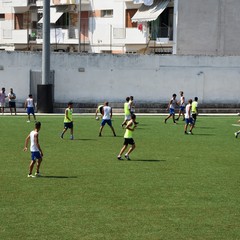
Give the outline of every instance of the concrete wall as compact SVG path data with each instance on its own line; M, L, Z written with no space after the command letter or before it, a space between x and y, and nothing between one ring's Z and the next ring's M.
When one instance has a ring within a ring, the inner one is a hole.
M224 103L239 104L240 100L239 96L240 90L240 57L234 56L217 57L207 56L173 56L145 55L113 55L91 54L63 53L52 53L51 58L51 70L55 70L55 84L54 88L55 102L62 103L67 102L70 100L81 103L95 103L107 100L111 102L120 102L124 101L126 96L134 95L137 102L147 102L162 103L168 101L173 93L179 94L179 90L184 90L186 98L192 98L198 96L201 103ZM17 96L18 102L23 102L29 93L30 85L30 70L35 71L41 70L41 53L35 52L30 53L16 52L0 52L0 69L3 68L0 72L0 87L5 87L8 93L10 87L13 87Z
M176 44L177 42L176 52L178 54L214 55L240 55L240 43L239 39L240 35L240 0L190 0L175 0L178 1L177 37Z

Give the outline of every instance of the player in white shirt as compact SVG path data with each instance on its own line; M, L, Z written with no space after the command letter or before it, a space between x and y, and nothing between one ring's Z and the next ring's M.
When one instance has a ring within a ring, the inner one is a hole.
M185 98L183 94L184 94L183 91L180 91L180 97L181 95L180 100L178 103L179 107L179 113L178 118L175 119L178 121L182 114L183 118L183 122L185 119L185 115L184 117L185 109Z
M177 94L176 96L175 92L172 96L171 100L170 100L168 105L167 110L169 110L169 114L168 116L164 121L164 123L166 123L168 119L172 117L173 121L173 123L177 124L176 123L175 118L175 109L178 105L176 98Z
M41 124L40 122L36 122L35 125L35 129L32 131L30 133L25 140L25 144L24 151L27 151L29 140L30 142L31 160L29 167L29 172L28 177L31 177L40 176L40 171L39 173L41 163L42 161L43 153L39 143L39 137L38 139L40 128L41 128ZM36 161L37 163L37 164L35 176L32 175L33 168L35 164Z
M10 111L12 116L13 109L16 116L16 95L13 91L13 88L10 88L10 92L8 93L9 105Z
M109 105L108 107L108 102L105 102L103 107L102 112L103 118L102 116L101 126L99 131L99 135L101 138L102 134L102 131L106 123L109 125L112 131L114 136L116 136L116 134L114 128L113 129L111 118L112 120L112 109Z
M185 120L185 124L184 128L185 134L192 134L193 125L192 110L192 99L189 99L188 103L186 107ZM188 125L190 125L190 132L187 132Z
M28 118L27 122L30 122L30 114L32 114L34 118L35 122L36 121L35 110L34 112L35 105L34 100L32 94L29 94L29 97L26 99L25 104L25 109L27 109L27 112Z

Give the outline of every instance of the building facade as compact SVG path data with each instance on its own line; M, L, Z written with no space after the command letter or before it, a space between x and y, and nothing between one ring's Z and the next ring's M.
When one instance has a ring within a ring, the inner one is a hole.
M240 42L238 38L240 27L240 1L238 0L162 0L146 1L151 3L151 5L146 5L144 0L50 0L51 5L50 12L50 20L51 28L50 32L51 46L52 51L100 53L115 53L120 54L124 53L165 54L222 55L240 55ZM42 49L43 33L42 35L43 15L43 0L2 0L0 3L0 50L9 50L37 51Z
M107 1L97 0L61 0L51 0L50 17L51 31L50 29L51 49L54 51L63 51L74 52L79 51L93 53L134 53L149 52L150 47L159 42L155 41L153 45L153 40L163 39L165 45L170 44L170 49L172 44L169 41L167 21L169 13L173 18L173 6L174 2L169 0L155 0L158 2L165 2L167 3L163 10L161 23L159 18L155 23L146 21L132 21L132 18L143 4L134 2L133 0L111 0ZM3 0L0 4L0 49L5 50L15 50L34 51L41 50L42 46L43 4L43 0ZM162 31L157 25L162 24ZM174 21L170 20L171 24Z

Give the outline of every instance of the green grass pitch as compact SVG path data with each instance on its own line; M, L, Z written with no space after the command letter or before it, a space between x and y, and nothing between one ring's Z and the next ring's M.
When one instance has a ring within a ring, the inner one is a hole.
M103 137L98 137L98 133L100 121L96 121L93 116L74 115L74 134L75 140L71 142L69 132L65 133L64 140L60 139L60 134L63 128L63 116L40 116L36 117L42 124L39 138L44 154L44 158L41 168L42 178L27 178L30 157L30 153L23 152L25 138L34 127L34 122L26 123L26 116L0 116L0 191L0 240L29 240L33 239L52 240L158 240L199 240L214 239L233 240L240 239L240 138L236 139L234 134L240 127L232 126L239 119L233 116L219 117L199 116L193 136L184 134L184 121L179 121L178 125L173 124L171 119L164 125L164 116L138 116L139 125L133 135L136 143L136 149L131 155L131 161L117 161L117 156L122 146L124 130L120 127L124 116L113 116L113 124L118 137L113 137L110 128L106 125L103 131Z

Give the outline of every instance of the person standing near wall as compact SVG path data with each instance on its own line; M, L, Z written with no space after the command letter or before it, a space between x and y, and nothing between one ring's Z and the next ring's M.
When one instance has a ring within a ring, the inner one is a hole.
M4 113L5 105L5 98L7 98L7 96L5 92L5 88L3 87L1 92L0 93L0 108L3 116Z
M25 102L25 109L27 109L27 112L28 118L27 122L30 122L30 114L32 114L35 121L36 121L35 110L35 104L32 94L29 94L29 95Z
M9 105L10 111L12 116L13 111L13 109L16 116L16 95L13 91L13 88L10 88L10 92L8 93Z

